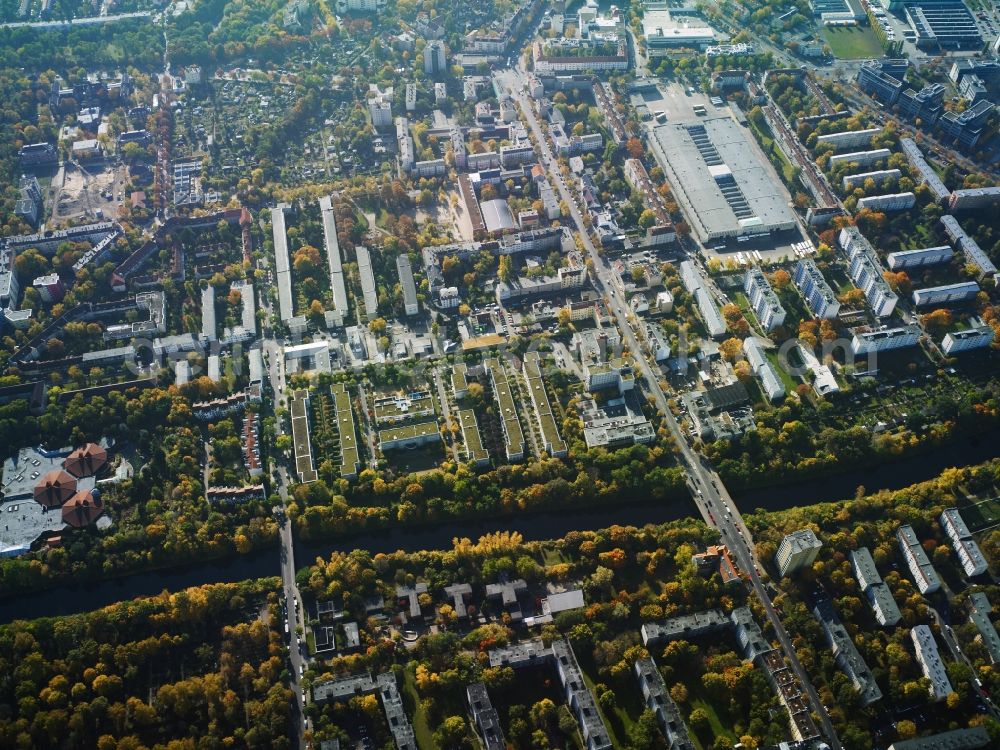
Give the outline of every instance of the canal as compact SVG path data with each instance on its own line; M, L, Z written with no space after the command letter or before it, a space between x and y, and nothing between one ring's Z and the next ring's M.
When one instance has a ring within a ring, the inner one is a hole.
M563 511L502 519L463 522L420 528L403 528L355 536L348 540L331 540L296 544L296 563L301 567L333 552L362 548L375 553L450 548L454 537L475 538L498 529L520 532L527 541L559 538L570 532L596 530L613 525L641 525L675 520L693 513L693 504L687 502L667 503L640 502L611 508L584 509L570 513ZM0 622L83 612L127 599L207 584L237 581L280 574L277 547L244 556L167 570L147 572L90 584L60 586L0 601ZM773 510L851 498L860 484L870 493L883 489L898 489L936 476L947 467L972 465L1000 456L1000 430L959 441L947 447L877 467L798 483L734 493L737 504L745 513L758 509Z

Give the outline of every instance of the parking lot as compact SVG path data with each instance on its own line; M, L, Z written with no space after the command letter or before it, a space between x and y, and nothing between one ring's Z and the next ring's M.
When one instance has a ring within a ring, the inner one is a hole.
M699 117L694 111L694 107L699 105L706 108L708 116L729 115L729 106L717 107L711 103L709 96L676 82L658 82L657 92L645 91L632 95L633 104L638 102L646 105L655 118L656 113L661 111L665 114L667 123L681 123L699 121Z

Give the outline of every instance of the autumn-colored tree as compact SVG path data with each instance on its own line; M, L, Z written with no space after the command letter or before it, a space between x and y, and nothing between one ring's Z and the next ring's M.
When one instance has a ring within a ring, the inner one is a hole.
M745 335L749 333L750 327L738 305L731 303L722 307L721 311L724 318L730 331L737 335Z
M498 267L498 277L501 281L508 282L512 281L515 277L516 273L510 255L502 255L499 260Z
M772 275L770 280L772 285L775 289L780 291L786 289L789 285L791 281L791 275L784 269L777 269Z
M946 309L937 309L921 316L921 323L930 333L942 333L951 326L953 319L952 313Z
M865 298L864 292L857 288L852 288L838 297L838 300L844 305L850 308L856 309L863 306Z
M644 148L641 140L635 137L630 137L626 143L626 150L630 158L639 159L643 156Z
M907 274L902 271L899 272L885 271L883 277L893 291L899 294L908 294L912 288L912 282Z
M735 362L740 356L742 352L742 342L739 338L732 337L722 342L719 346L720 353L724 359L730 362Z

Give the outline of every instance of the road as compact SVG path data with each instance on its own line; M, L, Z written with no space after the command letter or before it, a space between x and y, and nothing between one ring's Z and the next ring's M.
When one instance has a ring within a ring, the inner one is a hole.
M291 676L290 687L294 694L298 711L294 722L293 739L300 750L307 748L303 731L304 709L307 699L301 684L301 678L308 661L308 653L305 638L305 616L300 595L295 580L294 542L291 522L288 518L287 505L289 480L284 466L279 465L274 468L275 488L281 499L281 505L274 510L279 523L279 558L288 634L290 670ZM262 348L273 393L275 409L284 403L286 386L281 349L282 341L267 336L263 341ZM271 304L266 306L267 320L273 315Z
M37 28L41 29L52 28L71 28L79 26L109 23L126 20L140 18L148 19L153 17L153 13L149 11L139 11L135 12L111 15L104 15L81 18L68 21L63 20L12 22L0 24L0 28Z
M652 395L679 452L679 459L685 467L693 499L706 522L716 528L741 568L748 576L754 592L763 607L788 662L802 686L814 712L820 719L820 730L834 750L843 750L828 714L802 665L762 583L751 538L738 510L716 471L706 459L692 449L671 410L661 386L659 376L642 352L631 325L626 302L610 282L610 270L590 239L576 200L567 187L554 159L550 145L544 135L517 71L504 71L496 74L518 103L542 153L542 158L561 198L569 208L570 215L594 267L594 286L603 295L639 368L648 393Z

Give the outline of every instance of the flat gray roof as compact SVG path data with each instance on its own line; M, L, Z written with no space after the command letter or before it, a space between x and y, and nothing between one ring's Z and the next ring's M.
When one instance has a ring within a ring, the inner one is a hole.
M795 220L781 186L768 172L766 167L758 158L743 129L729 117L705 119L694 123L660 125L652 130L655 156L667 173L676 195L693 221L696 231L702 239L748 234L747 228L759 233L794 228Z

